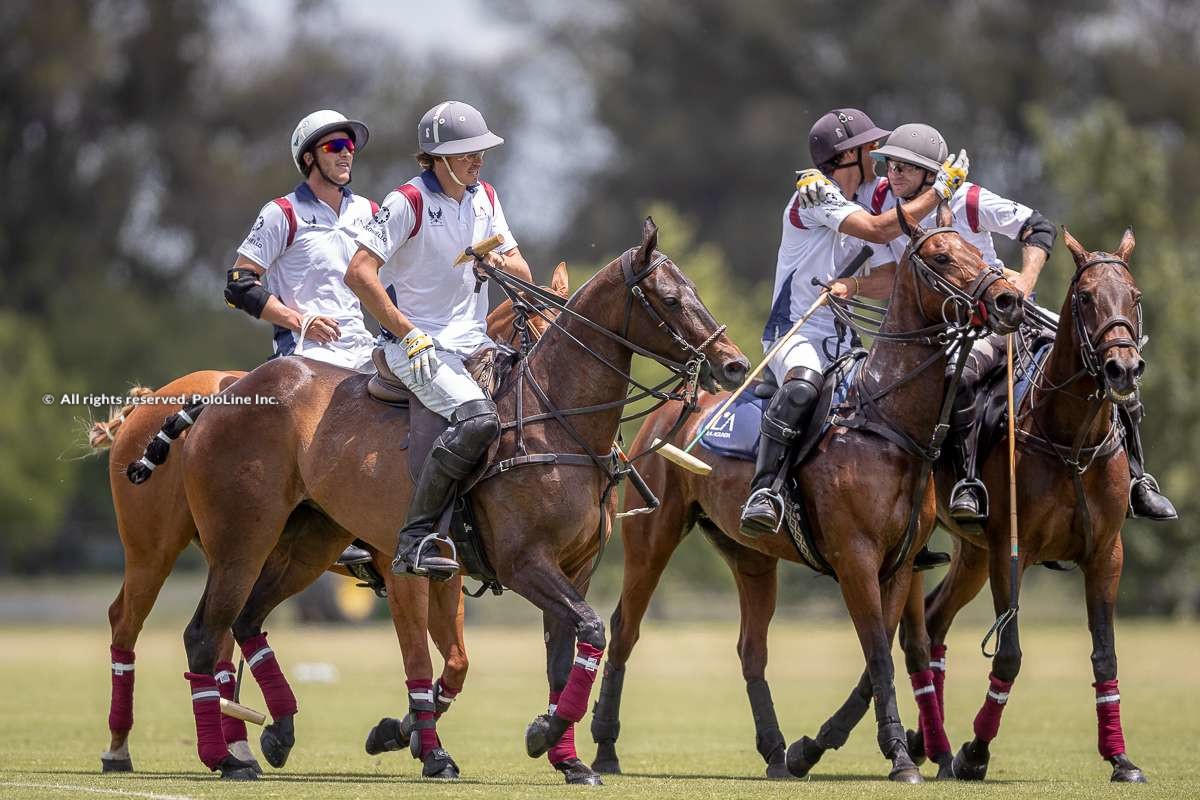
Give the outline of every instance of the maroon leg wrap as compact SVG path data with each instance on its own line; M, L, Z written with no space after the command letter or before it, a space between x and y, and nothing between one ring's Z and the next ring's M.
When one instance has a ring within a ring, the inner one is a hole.
M418 722L435 721L433 682L429 679L415 679L405 681L410 695L410 706ZM420 755L422 759L432 750L441 745L435 727L425 727L417 731L420 738Z
M444 713L448 712L450 706L462 690L462 687L453 687L445 683L442 678L435 683L434 690L434 698L438 719Z
M945 707L944 694L944 687L946 672L946 654L947 648L945 643L931 646L931 654L930 667L933 673L933 679L939 708L940 720L944 724Z
M111 677L111 700L108 724L111 731L119 733L128 733L133 725L133 713L134 667L135 655L133 651L110 646L112 676Z
M267 644L267 633L264 632L241 643L241 650L264 697L268 710L274 720L297 713L297 702L288 682L283 674L273 651Z
M215 677L221 697L231 702L235 700L236 690L236 672L234 664L229 661L217 662ZM245 722L239 719L222 714L221 719L221 727L225 743L229 743L247 740L247 730Z
M574 724L572 723L566 730L560 739L548 752L548 759L553 766L565 761L578 758L574 738ZM549 710L552 715L556 713L558 704L563 693L551 691L549 695Z
M591 689L596 677L603 651L581 641L577 647L577 654L566 684L560 696L555 715L570 722L578 722L586 712Z
M974 733L977 739L983 742L990 742L996 737L1000 724L1001 716L1006 705L1011 687L1014 683L1001 680L989 673L989 689L983 705L974 720Z
M1092 683L1096 691L1096 707L1098 722L1098 746L1101 756L1106 759L1126 753L1120 717L1120 697L1117 679L1107 681Z
M184 672L184 677L190 682L197 735L197 749L200 760L211 770L215 770L229 752L222 734L220 706L219 705L220 695L215 678L211 675Z
M931 758L950 753L951 748L942 723L943 715L937 697L933 671L929 669L923 671L909 674L919 712L919 722L924 742L925 752Z

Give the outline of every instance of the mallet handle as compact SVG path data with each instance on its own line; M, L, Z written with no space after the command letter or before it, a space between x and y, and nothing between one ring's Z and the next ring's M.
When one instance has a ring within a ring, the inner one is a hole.
M221 698L220 703L220 709L222 714L260 726L264 724L266 719L265 714L238 703Z
M465 250L455 261L453 266L458 266L474 259L485 255L505 243L504 235L500 233L470 245L470 252Z

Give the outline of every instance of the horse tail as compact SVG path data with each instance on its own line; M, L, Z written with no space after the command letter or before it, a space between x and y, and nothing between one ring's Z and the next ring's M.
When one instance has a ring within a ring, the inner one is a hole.
M110 448L114 443L118 431L124 422L126 417L135 407L135 403L128 403L118 409L111 411L107 421L98 421L92 424L88 432L88 445L94 450L102 450ZM154 390L140 385L136 385L129 391L130 397L140 397L152 394Z
M167 417L162 427L147 447L142 458L128 465L126 475L133 484L141 484L148 480L155 468L165 462L169 454L171 443L197 420L206 405L201 399Z

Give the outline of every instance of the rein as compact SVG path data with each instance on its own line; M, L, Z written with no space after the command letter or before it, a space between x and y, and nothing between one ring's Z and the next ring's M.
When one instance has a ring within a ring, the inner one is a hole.
M912 371L885 387L872 389L867 384L867 369L860 369L854 383L854 407L848 415L835 414L832 424L872 433L894 444L922 461L905 532L899 549L881 573L881 581L890 578L905 561L915 541L923 497L935 462L950 428L949 419L962 374L974 342L986 335L986 328L973 325L976 318L985 323L988 318L981 298L995 282L1004 278L999 268L989 266L978 274L966 290L959 288L930 267L920 255L920 249L933 235L958 232L953 227L937 227L922 234L908 247L906 260L913 268L918 308L927 325L916 330L894 333L864 329L860 323L875 321L848 309L873 310L878 313L877 307L856 301L831 297L833 313L844 325L881 341L928 346L938 348ZM902 430L880 407L879 401L892 392L916 379L943 358L953 358L954 369L943 396L939 417L927 444L922 445ZM941 322L933 322L925 316L922 303L922 285L943 296Z

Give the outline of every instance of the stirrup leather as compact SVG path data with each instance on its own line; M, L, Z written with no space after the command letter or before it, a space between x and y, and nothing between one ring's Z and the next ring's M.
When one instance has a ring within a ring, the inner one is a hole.
M742 517L744 519L746 511L755 500L761 495L772 505L776 512L776 523L772 532L776 534L780 532L784 519L784 502L781 496L770 487L763 487L751 493L743 507Z

